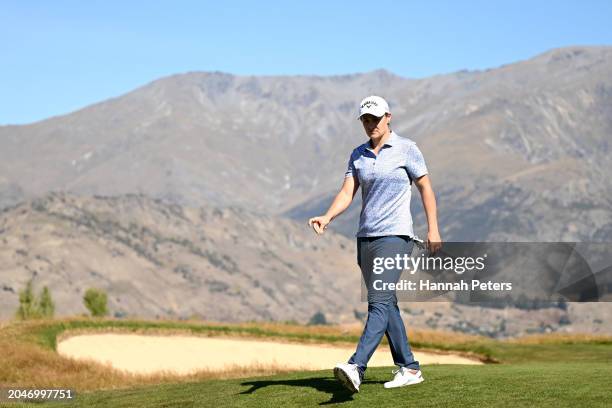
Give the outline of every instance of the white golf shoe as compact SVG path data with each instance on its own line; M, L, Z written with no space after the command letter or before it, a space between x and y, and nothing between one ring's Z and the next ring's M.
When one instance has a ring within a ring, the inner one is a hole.
M335 378L339 380L346 388L353 392L359 392L359 388L361 381L358 369L356 364L344 363L338 363L334 368L334 374Z
M394 380L384 383L384 388L393 388L417 384L425 381L420 370L418 370L414 373L409 369L405 367L401 367L398 369L392 371L395 375Z

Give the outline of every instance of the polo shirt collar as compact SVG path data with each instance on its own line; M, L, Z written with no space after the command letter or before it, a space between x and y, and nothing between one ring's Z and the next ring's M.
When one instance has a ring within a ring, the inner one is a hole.
M397 135L395 132L391 131L389 139L385 142L384 146L385 145L393 146L397 141L398 136Z
M391 147L396 143L399 136L395 133L396 132L391 131L390 136L387 141L383 144L383 148L385 146L389 146ZM365 143L367 151L368 150L373 150L370 144L370 140Z

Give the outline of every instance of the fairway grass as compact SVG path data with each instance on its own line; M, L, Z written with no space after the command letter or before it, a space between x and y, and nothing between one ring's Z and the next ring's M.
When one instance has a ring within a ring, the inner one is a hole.
M444 365L425 367L423 371L426 381L418 385L388 390L383 388L383 383L391 378L391 368L369 368L359 394L350 394L333 377L332 371L303 372L256 378L224 380L212 380L196 383L171 384L142 387L127 390L101 391L80 394L74 404L52 404L57 407L274 407L334 405L342 405L354 407L398 407L402 406L435 407L610 407L612 403L612 392L609 385L612 374L612 364L608 363L544 363L476 366Z
M444 333L414 333L415 342L423 349L454 350L480 356L482 360L497 363L478 366L450 365L423 366L424 383L397 389L385 390L382 384L392 378L391 367L369 367L360 394L350 394L334 379L332 370L270 373L262 372L243 372L187 377L159 376L139 377L123 375L104 367L63 359L55 351L58 337L68 333L104 331L142 333L171 332L207 335L241 336L302 342L356 343L358 332L346 332L336 327L318 327L278 324L257 324L223 325L212 323L157 322L78 319L64 319L47 321L12 323L0 328L0 346L4 352L0 384L33 387L51 386L76 389L77 399L69 403L53 402L41 405L56 407L280 407L331 405L381 407L413 406L418 407L528 407L612 407L612 339L608 337L582 336L554 336L508 341L501 341ZM5 406L42 406L22 403Z

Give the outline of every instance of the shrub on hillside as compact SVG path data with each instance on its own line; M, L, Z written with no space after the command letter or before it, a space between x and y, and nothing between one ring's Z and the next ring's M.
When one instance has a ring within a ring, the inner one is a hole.
M86 292L83 298L85 306L90 311L91 315L95 317L99 317L104 316L108 314L107 303L107 297L106 293L102 290L97 289L93 288L89 288Z
M318 311L311 318L308 324L309 325L326 325L327 321L325 316L322 312Z
M50 292L47 286L45 286L38 297L35 294L32 287L32 281L31 279L26 283L26 287L19 293L19 306L16 313L16 317L19 319L24 320L36 318L52 318L54 314L54 303Z

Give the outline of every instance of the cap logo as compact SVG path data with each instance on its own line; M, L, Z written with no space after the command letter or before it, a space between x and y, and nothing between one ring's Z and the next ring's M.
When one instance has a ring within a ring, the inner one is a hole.
M378 106L378 103L375 101L368 100L370 101L365 101L361 106L361 108L365 108L363 107L370 108L372 105L377 106Z

